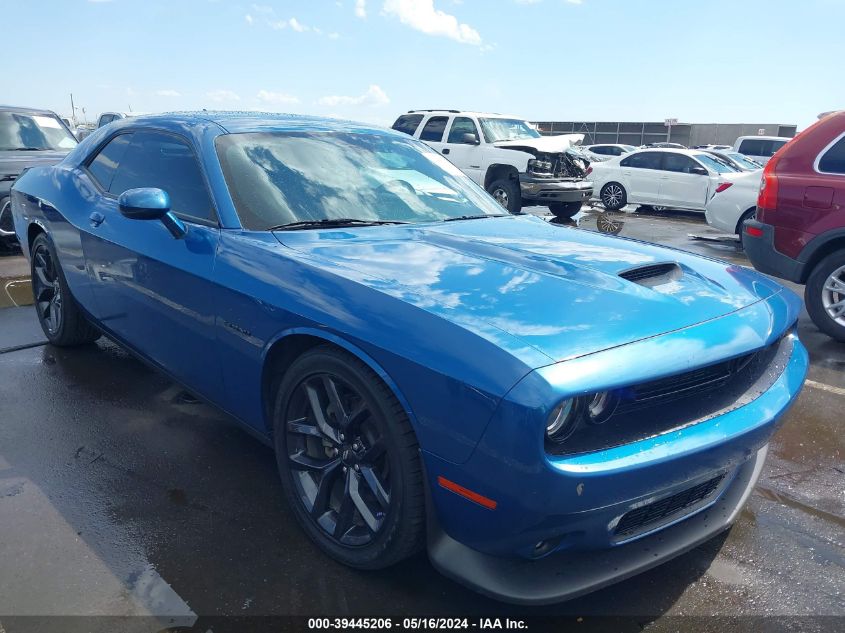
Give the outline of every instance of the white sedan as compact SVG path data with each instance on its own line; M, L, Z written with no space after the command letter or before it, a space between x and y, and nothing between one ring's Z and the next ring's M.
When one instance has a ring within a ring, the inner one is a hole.
M755 217L756 207L761 179L761 171L743 172L725 183L728 185L708 200L705 211L706 222L713 227L728 233L735 233L741 236L743 223L747 220Z
M725 184L734 180L741 175L738 171L705 152L682 149L643 149L598 163L592 163L588 175L594 186L594 191L606 209L617 210L629 204L648 205L691 210L704 211L709 200L718 193L726 189Z

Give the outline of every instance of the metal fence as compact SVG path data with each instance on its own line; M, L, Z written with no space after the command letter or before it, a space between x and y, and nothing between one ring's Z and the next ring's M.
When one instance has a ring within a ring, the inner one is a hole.
M736 139L741 136L765 135L772 136L793 137L797 131L797 125L781 124L712 124L680 123L671 127L671 137L668 129L663 122L575 122L541 121L535 123L543 135L578 133L585 135L584 145L602 143L618 143L638 146L650 143L665 142L678 143L689 147L706 144L722 144L733 145Z

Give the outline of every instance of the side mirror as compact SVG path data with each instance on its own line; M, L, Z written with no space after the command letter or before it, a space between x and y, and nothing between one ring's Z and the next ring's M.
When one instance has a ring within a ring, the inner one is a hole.
M163 190L156 188L138 188L125 191L118 198L119 211L126 218L138 220L160 220L176 239L180 239L185 236L187 229L184 224L171 212L169 195Z
M706 168L699 166L695 166L690 169L690 174L701 175L708 175L709 172L708 172Z
M465 133L461 135L461 143L464 144L479 145L480 143L477 135L473 133Z

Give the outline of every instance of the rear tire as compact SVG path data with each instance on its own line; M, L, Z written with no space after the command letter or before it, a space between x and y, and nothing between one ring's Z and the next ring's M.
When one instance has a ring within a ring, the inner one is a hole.
M75 346L94 342L102 335L88 320L76 302L71 293L51 240L45 233L40 233L33 241L31 249L31 276L33 293L38 320L46 337L51 344L58 346Z
M509 178L504 178L493 181L487 188L488 193L490 193L496 201L510 213L514 214L519 213L522 207L521 192L520 186L517 180Z
M612 211L616 211L623 208L627 205L627 193L624 186L617 182L609 182L603 186L600 192L600 199L605 209Z
M819 329L838 341L845 342L845 251L837 251L825 257L813 269L805 286L805 303L809 314L812 320Z
M581 210L582 206L582 201L577 201L575 202L561 202L551 203L548 205L549 209L554 216L560 219L567 219L571 218Z
M351 354L330 346L320 346L307 351L290 365L279 384L274 410L274 440L278 466L286 498L303 530L327 554L343 564L360 569L378 569L392 565L417 552L423 545L425 525L425 503L421 460L415 434L402 406L388 387L369 367Z
M743 230L744 223L748 220L756 218L756 207L745 211L738 221L735 232L740 238L740 243L745 247L745 240Z

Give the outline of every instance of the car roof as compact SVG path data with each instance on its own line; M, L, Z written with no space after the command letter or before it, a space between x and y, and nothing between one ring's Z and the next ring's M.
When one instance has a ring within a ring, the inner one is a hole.
M35 108L5 105L0 104L0 111L7 112L16 112L36 114L53 115L57 114L51 110Z
M645 152L676 153L679 153L691 156L696 156L707 153L705 150L700 150L676 148L648 147L644 148L640 148L626 155L629 156L634 153Z
M522 121L527 120L522 117L512 115L497 113L474 111L465 111L445 109L421 109L417 110L411 110L404 114L423 114L452 115L473 116L477 117L515 119Z
M782 140L789 141L792 137L767 136L765 135L748 135L746 136L741 136L737 138L737 142L748 139L774 140Z
M211 122L216 124L226 132L233 133L300 130L319 131L348 131L390 134L402 134L382 127L340 119L292 114L245 111L197 111L193 112L178 112L133 116L129 126L179 124L190 126L200 126Z

